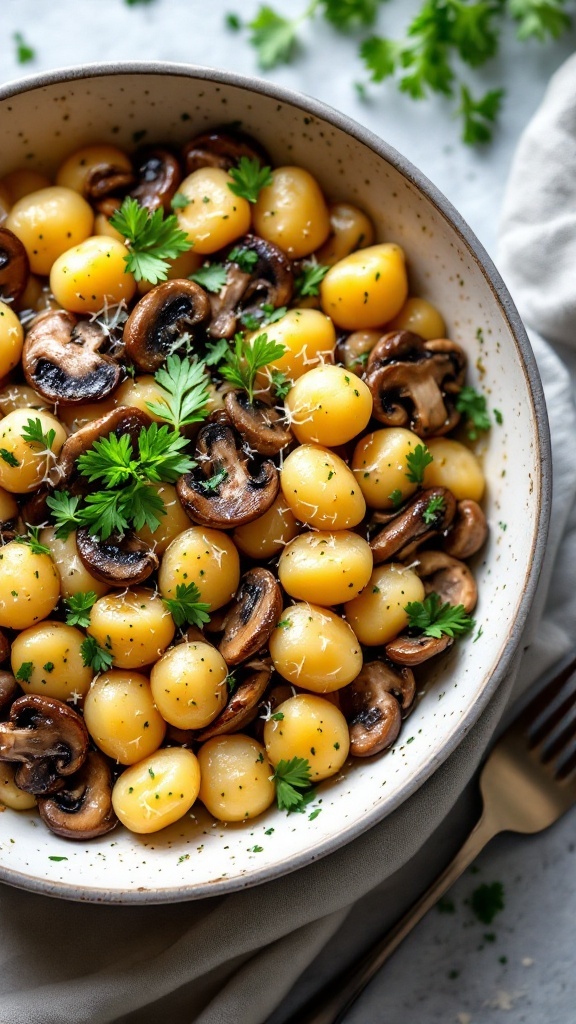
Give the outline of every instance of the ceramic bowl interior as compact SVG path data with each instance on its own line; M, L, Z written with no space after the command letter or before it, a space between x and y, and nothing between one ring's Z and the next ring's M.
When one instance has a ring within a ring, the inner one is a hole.
M20 165L52 172L64 156L82 144L103 139L132 150L139 143L163 140L178 145L209 126L237 122L263 142L276 164L299 164L312 171L330 199L347 199L365 209L376 223L378 239L398 242L407 252L412 293L427 297L445 314L449 336L464 346L469 356L471 383L487 394L490 407L502 412L502 425L495 425L483 446L482 456L488 483L486 506L491 538L475 565L480 597L476 615L482 636L456 646L426 673L425 692L388 754L346 765L340 776L321 786L321 813L311 822L307 814L288 815L272 810L249 824L222 826L200 809L157 835L139 837L120 829L86 844L62 840L48 832L33 813L3 812L0 831L0 878L14 885L73 899L126 902L177 901L222 893L273 878L337 849L383 818L410 796L461 741L502 681L516 647L540 567L548 512L547 439L544 405L531 351L512 303L486 254L447 201L405 160L370 133L322 105L262 83L227 74L172 65L85 68L44 76L0 91L0 175Z

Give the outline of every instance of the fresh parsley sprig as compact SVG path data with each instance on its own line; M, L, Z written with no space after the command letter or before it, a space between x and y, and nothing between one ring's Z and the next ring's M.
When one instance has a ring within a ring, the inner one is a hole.
M166 393L167 397L161 402L146 403L151 412L169 422L177 432L185 426L201 421L206 418L209 393L209 383L203 363L180 358L176 353L167 357L165 366L161 367L155 374L155 380Z
M211 263L200 268L190 276L190 280L200 285L207 291L213 293L219 293L226 284L227 280L227 269L222 263Z
M29 545L32 554L46 554L51 555L52 553L49 547L41 543L39 537L40 527L28 526L28 530L26 534L14 538L17 543Z
M8 465L14 468L20 466L19 460L15 457L14 453L4 448L0 448L0 458Z
M96 674L107 671L111 666L113 662L113 656L107 641L106 648L101 647L93 636L87 636L80 646L80 651L84 666L90 666Z
M409 602L405 608L409 620L408 624L410 629L429 637L439 638L443 635L447 635L452 638L463 636L474 628L475 622L469 614L467 614L463 605L452 605L448 602L444 603L437 593L431 593L421 602Z
M146 525L154 533L166 510L154 484L161 482L175 483L179 476L193 468L196 464L183 450L188 444L187 439L164 425L153 424L139 433L136 453L129 435L123 435L120 439L114 434L96 441L92 447L78 458L78 469L91 482L99 481L106 487L88 495L85 499L57 490L46 500L56 527L56 536L65 539L71 531L84 526L89 528L90 533L104 540L114 533L123 533L131 527L138 530Z
M240 246L236 246L227 254L227 261L236 263L240 270L246 273L251 273L258 262L259 257L257 252L246 247Z
M280 810L286 810L290 813L295 811L304 812L306 805L315 797L315 791L312 787L310 764L307 759L295 757L290 760L280 760L276 767L272 778L275 784L276 790L277 805Z
M38 445L42 449L50 453L56 436L56 431L52 428L45 432L42 429L41 419L37 418L29 418L21 433L21 437L30 445Z
M87 628L90 624L90 612L97 599L97 594L92 590L87 592L81 592L64 599L64 603L67 609L65 620L68 625L78 626L82 628Z
M434 495L429 501L423 513L422 517L426 525L433 525L439 518L440 514L444 511L445 505L445 498L441 495Z
M358 40L358 29L372 29L372 33L359 40L359 54L371 81L375 83L392 80L401 92L419 101L434 92L451 99L461 121L463 141L468 144L484 143L489 140L501 106L503 91L496 87L475 98L462 71L464 65L476 70L498 55L507 21L515 24L518 41L557 39L571 27L571 19L567 10L568 0L423 0L408 23L403 38L395 40L373 32L383 0L312 0L301 15L291 19L281 15L270 5L261 6L253 19L244 27L236 20L233 29L246 28L261 68L268 69L291 61L298 51L300 29L306 21L319 16L342 32L354 32L354 40ZM367 96L366 83L355 82L359 95Z
M163 598L163 603L170 612L177 626L181 627L185 624L194 625L200 628L211 620L208 613L211 605L200 601L201 594L199 589L193 582L189 584L177 584L175 598Z
M319 295L320 285L330 268L329 266L313 262L306 262L301 265L300 270L295 279L295 297L300 298Z
M455 403L456 409L466 417L466 431L468 436L472 441L478 438L478 432L488 431L492 425L488 410L485 396L470 386L464 386L458 394Z
M405 475L409 481L421 485L423 482L425 469L433 461L433 457L425 445L420 444L415 447L413 451L409 452L406 457L406 462L408 469Z
M259 335L251 342L246 341L241 333L236 333L234 349L229 348L225 355L225 364L220 367L220 372L223 377L237 387L247 392L251 403L254 401L254 388L257 372L275 360L281 358L285 351L285 346L269 339L266 333Z
M239 197L244 198L251 203L256 203L260 192L263 188L271 184L273 180L271 168L267 166L263 167L257 159L241 156L237 166L228 172L233 181L228 183L229 190Z
M136 281L145 280L153 284L166 280L169 267L169 260L190 249L192 245L186 232L180 229L176 215L165 216L162 208L152 212L141 206L131 197L126 197L119 210L114 213L110 219L110 223L122 236L128 245L129 253L125 260L127 271L133 273Z

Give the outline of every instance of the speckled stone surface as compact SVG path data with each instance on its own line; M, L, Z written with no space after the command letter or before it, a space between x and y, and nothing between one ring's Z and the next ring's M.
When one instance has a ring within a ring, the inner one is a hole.
M576 907L576 820L573 814L543 835L529 839L505 837L496 841L477 863L478 873L467 873L450 895L454 912L432 911L386 969L386 982L366 994L347 1018L350 1024L371 1024L378 1021L402 1024L489 1024L502 1020L509 1024L570 1024L575 1019L576 983L573 967ZM363 103L350 84L362 74L349 42L316 25L303 31L305 46L294 65L272 72L271 79L327 101L383 136L422 169L463 214L491 254L495 254L498 213L511 156L519 134L539 102L549 76L574 47L575 35L552 48L533 47L533 60L526 60L527 51L508 40L493 75L508 88L508 100L495 145L479 154L465 150L458 141L458 126L443 114L441 101L419 106L389 90ZM128 6L120 0L61 0L49 6L44 0L4 0L0 68L2 82L24 73L95 60L150 59L188 61L250 73L255 71L252 50L224 28L224 12L238 8L246 18L258 5L251 1L213 0L208 20L205 6L191 0L158 0L148 5ZM499 880L504 884L505 906L488 928L477 922L466 901L477 884ZM387 33L397 35L415 3L395 0L383 12ZM37 53L37 60L23 68L13 56L12 33L20 31ZM366 937L380 931L367 906L361 907ZM295 11L306 5L278 0L277 9ZM342 935L334 944L334 957L338 957ZM423 879L433 866L423 864Z

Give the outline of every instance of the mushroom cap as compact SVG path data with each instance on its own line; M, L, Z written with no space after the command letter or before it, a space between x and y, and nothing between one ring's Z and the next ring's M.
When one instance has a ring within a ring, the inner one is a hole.
M230 698L227 705L218 717L206 728L194 736L197 741L202 742L216 736L238 731L254 719L258 711L258 703L266 690L271 676L272 669L269 661L256 661L247 663L244 667L249 674L239 685Z
M210 302L206 293L201 286L187 279L172 279L154 287L141 298L132 311L124 326L123 338L127 355L139 368L153 373L164 363L167 356L174 350L179 338L186 332L195 341L195 334L208 322L210 315Z
M112 163L102 162L91 167L84 180L83 189L84 197L95 202L117 193L122 193L129 189L134 182L134 174L124 167L116 166Z
M88 749L89 739L87 729L81 716L70 707L57 699L35 694L28 694L17 699L11 706L9 722L0 724L0 760L22 762L15 775L15 782L21 789L36 794L51 792L62 787L62 777L73 774L84 762Z
M18 299L25 290L30 271L28 258L25 247L18 237L6 227L0 227L0 299L7 300Z
M277 454L293 440L292 434L280 412L260 399L250 402L247 392L234 390L227 393L224 399L224 406L229 419L233 426L252 449L260 454L269 456Z
M57 793L37 799L40 816L49 829L56 834L65 838L82 840L94 838L111 830L118 822L112 806L112 774L106 758L98 751L89 751L84 763L76 773L68 778L65 784Z
M214 167L221 168L227 171L236 166L242 156L257 160L260 165L269 165L271 161L265 150L259 142L249 134L227 127L218 127L197 136L184 145L182 152L185 163L186 174L190 174L201 167Z
M270 571L260 567L256 567L247 571L242 577L232 605L228 611L223 624L223 633L218 648L228 665L237 665L253 655L266 645L282 611L283 602L280 587L276 579Z
M106 398L118 387L125 375L124 369L112 358L98 351L105 339L105 334L96 324L78 320L74 315L63 310L47 309L37 316L32 323L24 342L22 357L22 365L26 381L48 402L67 406L98 401Z
M252 234L247 234L223 251L222 257L227 268L227 281L219 292L210 294L212 318L209 330L211 336L217 338L232 338L237 330L237 321L240 314L256 314L264 304L277 308L288 305L292 298L294 287L294 276L291 262L283 251L271 242ZM238 249L251 252L257 257L253 267L248 271L242 269L236 262L229 259L230 253Z
M20 688L14 676L8 671L2 670L0 673L0 712L9 706L16 696Z
M130 531L121 537L114 533L104 541L90 534L88 528L82 528L77 531L76 538L78 553L83 564L90 574L100 581L121 588L142 583L159 567L159 560L153 550L135 534Z
M161 147L144 148L135 155L134 162L137 169L138 182L130 194L142 206L151 211L162 207L166 213L171 213L171 201L176 192L182 177L179 160L169 149Z
M417 574L422 579L427 594L436 593L442 601L454 605L462 605L468 614L472 612L477 602L477 587L472 573L466 564L442 551L430 550L420 553L414 568Z
M482 509L478 503L471 499L463 499L457 503L456 514L449 531L443 540L442 547L447 554L458 559L467 559L477 552L484 545L488 531L486 518Z
M453 429L461 417L447 396L456 395L463 385L466 365L466 355L459 345L444 338L428 342L412 332L402 330L384 334L372 350L368 360L365 379L373 398L373 416L387 426L408 426L422 438L444 434Z
M364 757L376 754L394 743L399 733L402 719L400 702L393 693L403 686L394 669L382 661L378 660L365 663L357 677L339 695L349 722L350 742L350 753L354 756Z
M456 501L451 491L441 486L420 491L412 501L390 517L383 527L372 539L370 543L375 565L384 562L394 557L405 560L412 557L419 546L429 539L445 530L452 521L456 508ZM443 497L443 503L431 522L426 522L424 516L432 499Z
M217 422L204 424L199 433L197 441L197 458L200 465L190 473L181 476L177 484L178 497L189 517L197 524L217 528L228 528L250 522L264 513L274 501L279 491L280 481L276 466L271 461L251 459L242 448L239 437L230 426ZM210 480L221 476L220 482L215 485Z
M438 638L427 636L410 637L402 633L393 640L387 643L385 649L387 657L396 664L409 667L420 664L452 646L454 639L445 634Z

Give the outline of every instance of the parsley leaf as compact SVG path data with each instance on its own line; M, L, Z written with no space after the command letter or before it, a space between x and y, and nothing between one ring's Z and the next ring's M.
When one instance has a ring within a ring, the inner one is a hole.
M432 592L421 602L409 602L405 608L409 620L408 625L410 629L416 630L427 636L438 638L445 634L453 638L464 635L475 627L475 622L461 604L456 606L442 602L438 594Z
M423 482L425 469L434 459L425 445L420 444L415 447L413 451L408 453L406 457L406 463L409 469L405 474L409 481L421 485Z
M177 584L175 598L162 598L164 604L171 614L177 626L182 626L186 623L202 628L204 624L210 622L210 617L207 613L210 609L210 604L199 601L201 595L196 583L186 584Z
M165 216L162 208L152 212L141 206L132 197L126 197L119 210L114 213L110 219L110 224L122 235L129 247L129 255L125 257L126 271L133 273L136 281L145 280L153 284L166 280L169 267L169 261L193 247L186 232L180 229L176 215Z
M80 646L80 651L84 666L90 666L96 674L105 671L111 667L113 660L113 656L110 650L101 647L93 636L87 636Z
M472 440L476 439L479 431L483 432L489 430L491 426L491 421L487 408L485 396L480 393L470 386L464 386L458 394L455 403L455 408L466 417L466 429L468 437Z
M52 428L44 434L41 422L39 418L29 418L25 426L22 431L21 436L29 445L38 445L45 450L50 452L56 436L56 431Z
M213 366L219 364L225 357L230 347L227 339L222 338L215 342L207 342L203 361L208 366Z
M242 23L241 18L235 12L230 12L225 15L225 23L228 28L232 31L239 31L242 27Z
M21 32L15 32L13 35L13 39L16 45L16 58L19 64L27 63L35 59L36 55L35 50L28 45Z
M4 448L0 448L0 458L11 467L18 467L20 464L19 460L15 457L13 453L8 450Z
M461 104L456 113L462 115L463 123L462 138L465 143L472 145L479 143L488 143L492 137L492 130L491 126L497 118L504 93L504 89L489 90L478 100L474 100L467 86L461 85Z
M267 166L262 167L259 160L241 156L237 166L229 171L229 176L234 180L228 183L228 188L236 195L245 199L251 203L255 203L261 190L272 183L273 179L271 168Z
M275 395L279 399L284 399L293 386L293 381L287 377L282 371L273 368L270 372L270 383Z
M40 527L29 526L27 534L23 536L19 536L15 538L16 543L26 544L29 546L33 554L46 554L51 555L51 549L47 546L42 544L39 539Z
M496 882L489 884L485 883L476 888L473 892L471 898L471 907L478 920L485 925L490 925L493 921L496 914L504 909L504 888L501 882Z
M259 67L264 70L270 69L281 63L288 63L293 59L296 49L299 19L289 20L279 15L271 8L267 6L261 6L258 11L256 17L247 25L251 31L250 42L257 51Z
M56 525L55 537L66 540L70 533L80 527L82 523L78 510L80 503L80 498L77 496L73 496L61 491L54 491L53 494L46 499L46 503L52 514L52 517Z
M236 386L247 392L251 403L254 399L254 389L255 379L258 371L283 355L285 351L284 346L272 340L269 341L266 333L259 335L251 342L245 341L241 333L236 333L234 349L229 348L225 356L226 364L220 368L221 375Z
M68 625L79 626L86 629L90 623L90 612L93 605L97 599L97 594L91 590L87 592L81 592L64 599L64 603L68 610L66 613L65 620Z
M223 264L215 263L201 267L195 273L191 274L189 279L202 286L207 291L214 293L219 293L226 284L227 280L227 269Z
M301 264L300 271L297 275L295 281L295 296L298 298L310 296L317 296L319 293L319 286L331 267L324 265L314 262L305 262Z
M246 273L251 273L254 269L259 259L257 252L246 247L236 246L227 254L227 260L236 263L240 270Z
M183 209L190 205L190 199L185 194L180 192L176 192L171 201L171 206L173 210L179 209Z
M423 513L422 518L427 525L432 525L438 520L439 514L445 509L445 498L441 495L436 495L430 499Z
M34 662L23 662L15 673L15 678L20 681L29 682L31 675L34 670Z
M388 499L392 504L396 509L401 505L403 501L403 497L401 489L396 488L388 495Z
M171 423L175 430L180 430L183 426L202 421L207 416L208 384L204 363L181 359L177 354L167 356L166 365L155 372L155 380L166 393L168 397L160 403L147 403L149 410Z
M509 0L509 8L511 17L518 23L517 35L520 40L525 40L532 37L544 41L547 35L557 39L572 24L569 15L562 9L566 0Z
M375 23L379 7L386 0L322 0L325 19L341 31L345 31L360 26L369 26Z
M307 759L295 757L289 761L280 759L272 777L276 787L276 795L278 808L289 812L298 811L303 812L307 803L314 798L315 792L312 788L310 764Z

